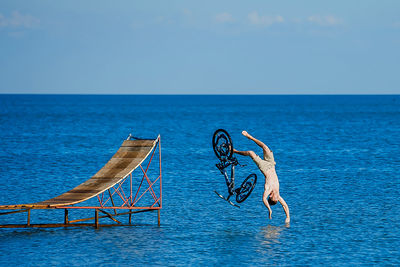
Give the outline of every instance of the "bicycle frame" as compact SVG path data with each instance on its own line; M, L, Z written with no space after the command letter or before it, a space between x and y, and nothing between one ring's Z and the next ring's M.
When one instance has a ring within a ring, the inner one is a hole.
M230 160L216 164L217 167L224 176L228 191L229 197L228 195L227 199L228 201L230 197L235 194L234 187L235 189L235 166L239 164L236 158L232 158L234 159ZM231 166L231 168L230 179L229 177L226 168L230 166Z

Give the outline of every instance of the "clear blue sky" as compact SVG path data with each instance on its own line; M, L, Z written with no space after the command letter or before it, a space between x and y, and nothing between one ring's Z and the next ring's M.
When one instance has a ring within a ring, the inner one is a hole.
M368 94L400 94L400 0L328 1L138 1L39 1L1 0L0 5L0 93L140 94Z

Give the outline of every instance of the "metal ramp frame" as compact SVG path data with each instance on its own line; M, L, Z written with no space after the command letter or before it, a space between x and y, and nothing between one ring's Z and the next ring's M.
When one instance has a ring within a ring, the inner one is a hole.
M150 211L157 211L158 225L160 225L160 211L162 207L162 180L161 157L161 139L160 135L155 139L141 139L131 140L131 135L124 141L121 146L111 159L93 177L69 191L61 195L51 199L31 204L5 205L0 205L0 210L10 210L12 211L1 212L0 215L4 215L25 212L27 212L27 224L8 224L0 225L0 228L61 227L93 226L97 228L101 226L131 225L132 214ZM31 211L37 209L64 209L64 223L40 224L32 224L30 219ZM94 217L84 218L72 220L69 219L69 210L76 209L94 210ZM122 215L129 215L128 224L124 224L115 218ZM112 220L113 224L100 224L99 219L108 218ZM96 197L98 204L87 206L83 204ZM158 157L158 165L154 168L150 168L153 160ZM92 223L81 223L87 221L95 221Z

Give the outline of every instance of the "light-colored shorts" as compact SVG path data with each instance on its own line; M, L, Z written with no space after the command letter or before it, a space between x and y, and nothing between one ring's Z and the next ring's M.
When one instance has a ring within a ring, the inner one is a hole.
M272 159L268 158L266 159L262 159L257 155L255 159L253 159L253 160L259 168L265 175L267 171L272 168L275 167L276 164L273 158Z

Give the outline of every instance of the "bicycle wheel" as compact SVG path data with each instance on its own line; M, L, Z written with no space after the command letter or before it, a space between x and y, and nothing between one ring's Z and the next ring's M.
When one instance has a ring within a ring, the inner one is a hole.
M253 190L256 184L257 180L257 175L253 173L254 174L251 174L244 180L239 189L236 196L236 200L239 204L240 203L247 199Z
M229 135L226 131L222 129L218 129L214 134L213 136L212 145L213 145L213 149L217 157L222 161L224 161L232 157L233 151L233 144L231 139Z

